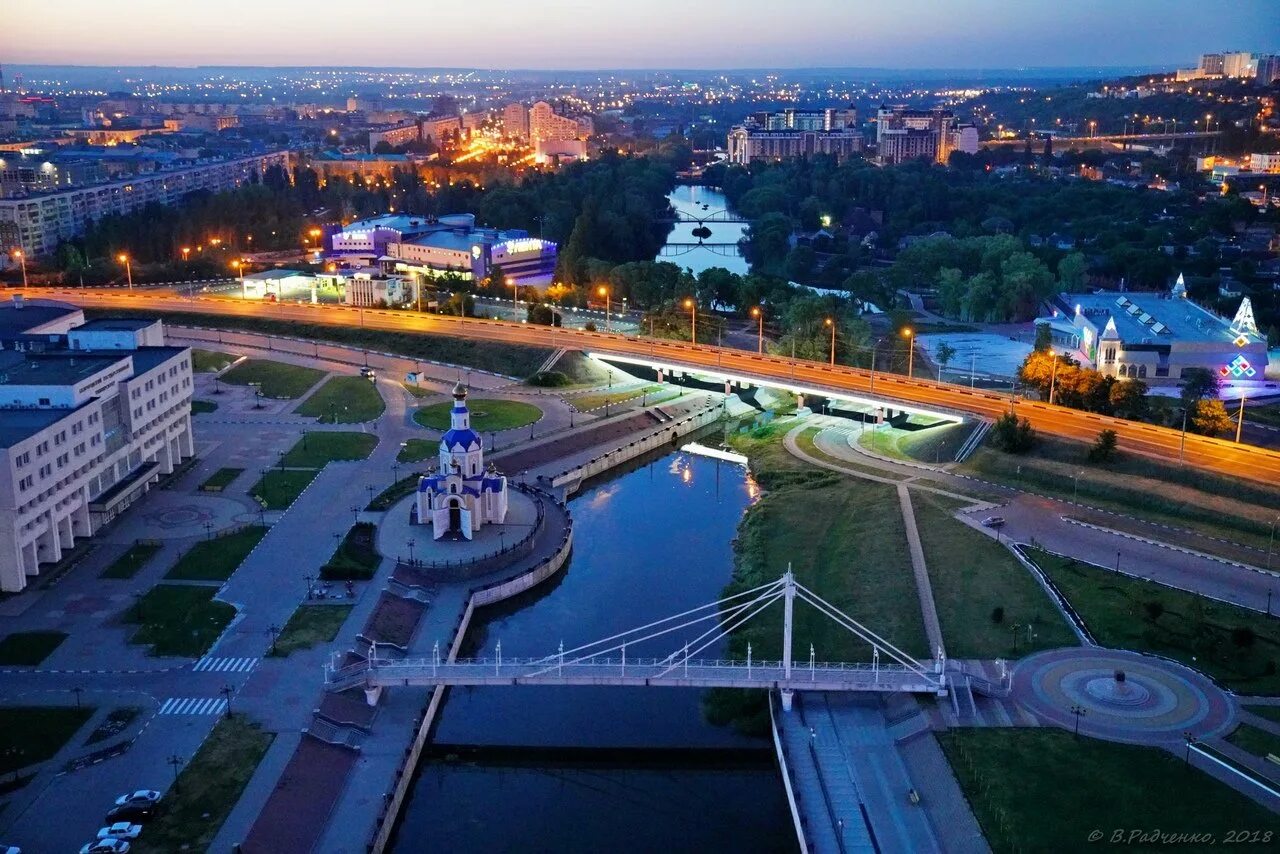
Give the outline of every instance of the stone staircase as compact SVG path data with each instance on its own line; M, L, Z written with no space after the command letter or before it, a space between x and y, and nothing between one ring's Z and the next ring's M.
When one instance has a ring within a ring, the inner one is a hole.
M304 732L322 741L332 744L359 750L367 733L354 727L339 725L318 715L313 717L311 724L306 728Z

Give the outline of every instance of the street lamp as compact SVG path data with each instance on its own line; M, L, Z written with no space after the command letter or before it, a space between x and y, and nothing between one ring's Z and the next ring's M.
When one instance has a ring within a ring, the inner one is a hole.
M690 309L691 313L691 343L696 345L696 301L692 298L686 298L684 301L684 307Z
M597 288L597 295L606 298L606 331L611 331L610 315L611 303L611 294L609 288L602 285Z
M126 268L127 280L129 289L131 290L133 286L131 272L131 258L125 253L121 253L117 256L117 260L121 263L124 264Z
M15 249L12 253L12 257L19 261L21 267L23 287L26 288L28 285L27 273L25 263L25 253L20 249Z
M836 347L836 325L833 319L829 317L823 321L831 329L830 352L830 366L835 367Z
M1270 528L1270 535L1268 549L1267 553L1266 568L1269 572L1271 568L1273 549L1277 524L1280 520L1280 516L1277 516L1272 522Z
M180 250L184 263L188 261L191 250L191 247L182 247Z
M1070 710L1075 717L1074 735L1078 740L1080 718L1087 714L1087 709L1080 705L1073 705Z
M505 282L513 288L513 310L518 306L518 287L514 278L507 276Z
M758 353L763 355L763 310L759 307L753 307L750 311L751 316L756 318L758 322Z
M913 374L914 342L914 332L909 326L902 330L901 334L908 339L908 351L909 357L908 374L908 378L912 378Z

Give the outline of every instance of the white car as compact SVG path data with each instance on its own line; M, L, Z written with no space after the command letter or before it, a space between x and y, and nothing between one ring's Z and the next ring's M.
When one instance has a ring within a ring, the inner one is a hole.
M142 825L131 823L126 821L122 821L103 827L98 831L97 836L98 840L109 839L136 839L142 830Z
M88 843L81 848L79 854L127 854L131 847L129 842L118 839L101 839Z
M158 791L150 790L137 790L133 792L119 796L115 801L115 806L124 806L153 805L159 801L161 796Z

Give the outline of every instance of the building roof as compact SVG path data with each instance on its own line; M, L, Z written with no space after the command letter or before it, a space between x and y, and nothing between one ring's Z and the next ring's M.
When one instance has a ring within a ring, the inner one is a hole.
M73 385L95 374L132 355L134 351L110 351L110 356L104 351L64 351L30 356L18 364L7 367L0 375L0 385L23 386L68 386Z
M0 448L8 448L38 433L72 414L76 410L66 409L8 409L0 411Z
M75 327L74 331L136 331L147 328L158 322L157 318L146 319L142 318L97 318Z
M19 336L34 328L80 312L80 307L44 300L25 301L20 308L11 301L0 303L0 338L10 338Z
M1210 312L1188 299L1171 296L1162 292L1114 292L1104 291L1091 294L1064 294L1060 297L1068 311L1074 311L1077 305L1088 320L1100 329L1106 327L1109 318L1113 320L1121 340L1128 343L1186 341L1227 343L1235 340L1239 335L1231 329L1229 321Z
M308 277L312 274L302 271L273 268L274 269L265 270L243 276L244 280L255 281L270 281L283 278L294 277Z

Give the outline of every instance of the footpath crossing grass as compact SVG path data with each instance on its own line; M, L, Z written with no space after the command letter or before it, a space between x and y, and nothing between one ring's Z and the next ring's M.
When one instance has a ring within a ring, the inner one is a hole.
M273 469L266 472L250 490L250 495L267 510L282 510L288 508L319 474L319 469Z
M320 578L327 580L366 580L372 577L381 563L381 557L377 552L374 545L376 526L367 522L357 522L347 533L329 561L320 569Z
M1161 749L1075 738L1068 732L1056 729L951 729L936 735L992 849L997 854L1020 852L1085 851L1095 848L1131 851L1213 850L1210 846L1145 844L1132 840L1122 845L1109 842L1117 829L1127 835L1131 830L1192 834L1213 834L1220 845L1231 831L1271 831L1271 844L1249 847L1274 848L1274 840L1280 837L1280 821L1266 809L1207 774L1185 765L1181 758ZM1099 839L1090 836L1095 830L1105 834Z
M99 578L110 579L125 579L134 577L162 547L158 542L137 542L113 562L100 574Z
M261 725L238 714L221 719L193 757L189 759L173 787L163 797L158 817L146 825L144 833L133 843L132 850L141 854L207 850L275 738L275 734L262 729Z
M1240 726L1228 736L1228 741L1246 751L1260 757L1264 758L1270 754L1280 757L1280 737L1264 730L1246 724Z
M647 396L652 401L656 400L658 395L665 388L661 385L648 385L642 387L620 390L616 392L599 392L565 396L564 400L572 406L579 412L584 412L603 407L607 404L614 405L626 401Z
M169 580L187 580L224 581L230 577L267 532L268 528L260 526L249 526L233 533L198 542L191 547L175 564L164 577Z
M213 600L216 589L209 586L158 584L125 611L122 618L125 623L139 625L130 642L151 647L151 654L157 656L180 656L197 658L205 653L235 616L237 610L231 605Z
M295 611L278 636L274 645L274 651L268 654L274 657L286 657L293 652L332 641L353 609L352 605L304 604Z
M1147 652L1171 658L1201 672L1226 687L1243 694L1274 695L1280 692L1280 620L1255 612L1041 551L1028 549L1028 555L1044 571L1079 614L1101 646Z
M29 631L9 634L0 640L0 666L35 666L41 663L58 648L68 635L57 631Z
M912 490L912 500L942 632L950 658L1016 658L1043 649L1076 645L1079 641L1037 580L1007 549L951 516L952 502L922 490ZM1031 640L1027 636L1027 625L1031 626Z
M95 710L92 706L74 707L22 707L0 707L0 774L6 774L47 759L55 755L93 715Z
M383 414L385 405L374 383L363 377L355 376L338 376L329 378L322 386L295 410L300 415L317 418L320 423L360 423L374 420Z
M192 370L196 373L214 373L220 371L233 363L237 357L223 352L194 348L192 352Z
M468 401L472 429L478 432L498 432L527 426L536 422L542 417L542 410L535 405L521 401L480 398ZM450 411L453 405L453 401L444 401L417 409L413 417L418 424L432 430L447 430L450 426Z
M283 458L282 465L287 468L320 468L332 461L362 460L368 457L377 444L377 436L371 433L308 431Z
M219 377L222 382L238 385L260 384L263 397L275 399L295 399L303 395L327 374L322 370L267 360L247 359Z

